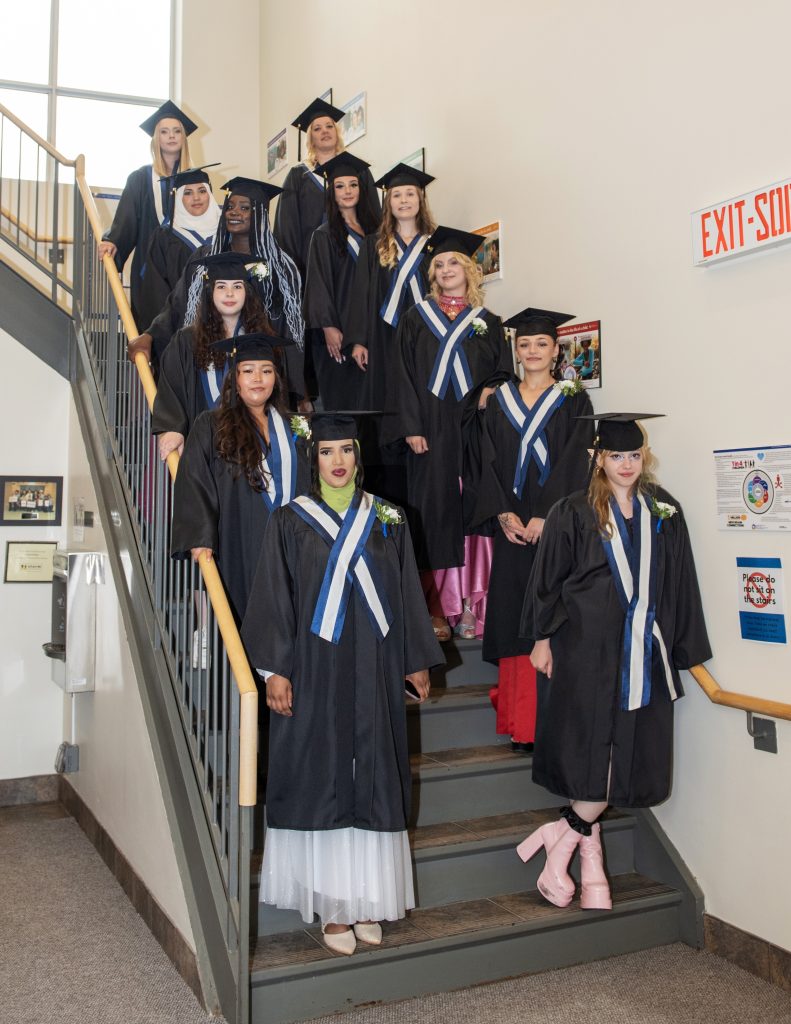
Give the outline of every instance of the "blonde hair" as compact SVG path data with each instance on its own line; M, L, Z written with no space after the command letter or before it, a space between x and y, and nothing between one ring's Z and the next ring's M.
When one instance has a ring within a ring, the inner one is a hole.
M382 220L377 235L376 249L381 267L392 269L396 267L398 260L399 252L395 236L397 229L397 220L393 214L389 200L391 190L386 190L383 201ZM430 209L426 195L424 190L418 187L419 207L416 219L417 234L430 235L435 231L437 226Z
M161 177L166 177L170 174L163 160L158 140L158 133L162 121L167 119L178 120L170 117L159 119L156 125L150 141L150 149L154 171ZM186 129L182 123L183 138L178 163L180 168L185 170L192 166Z
M484 288L482 283L483 275L481 268L476 262L465 253L454 253L465 272L467 287L466 297L471 306L480 306L484 304ZM428 271L431 298L438 300L441 294L441 290L436 280L435 265L435 256L430 263Z
M310 124L306 133L306 164L310 167L315 168L318 163L316 152L312 142L310 128L317 117L314 117ZM334 122L336 133L336 141L335 156L344 151L346 147L344 142L341 128L339 122ZM329 116L327 115L316 115L319 116Z
M608 539L612 539L613 534L610 522L610 499L612 491L603 468L597 461L592 474L588 489L588 501L593 510L597 525L602 535ZM642 470L634 488L644 493L647 487L656 483L654 475L658 461L645 441L640 450L642 457ZM600 455L602 460L613 452L603 449L594 453L594 461Z

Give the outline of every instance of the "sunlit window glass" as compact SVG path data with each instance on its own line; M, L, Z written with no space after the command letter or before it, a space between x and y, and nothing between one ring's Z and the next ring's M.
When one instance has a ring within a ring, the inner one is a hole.
M24 0L24 3L3 2L0 11L0 78L5 80L47 85L49 77L49 53L51 0Z
M86 157L86 178L92 186L122 186L131 170L151 161L149 145L150 138L137 126L157 108L115 102L59 97L57 107L57 148L71 160L82 152Z
M135 4L109 3L104 0L60 0L58 40L58 86L147 97L166 97L169 93L170 25L170 4L157 0L135 0Z
M46 162L43 154L34 142L13 126L12 122L6 120L4 124L2 147L0 154L0 178L11 179L18 177L29 180L43 179L47 172ZM25 124L46 139L47 131L47 95L0 88L0 103Z

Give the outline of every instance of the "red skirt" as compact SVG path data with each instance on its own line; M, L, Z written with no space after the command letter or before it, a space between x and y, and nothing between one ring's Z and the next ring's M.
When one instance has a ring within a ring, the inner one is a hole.
M508 735L517 743L533 743L535 738L537 692L536 691L536 673L527 654L499 659L498 686L490 690L490 697L497 713L496 731L498 735Z

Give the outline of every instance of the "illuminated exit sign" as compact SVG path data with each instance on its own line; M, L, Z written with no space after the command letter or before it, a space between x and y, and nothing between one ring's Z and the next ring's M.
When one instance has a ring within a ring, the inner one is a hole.
M791 178L709 207L692 213L693 259L694 265L705 265L774 246L791 241Z

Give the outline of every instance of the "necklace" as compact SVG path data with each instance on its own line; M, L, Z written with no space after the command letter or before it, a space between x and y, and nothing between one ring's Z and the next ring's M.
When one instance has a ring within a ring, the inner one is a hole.
M439 295L438 303L442 311L451 321L455 319L461 310L466 307L467 303L466 296L459 296Z

